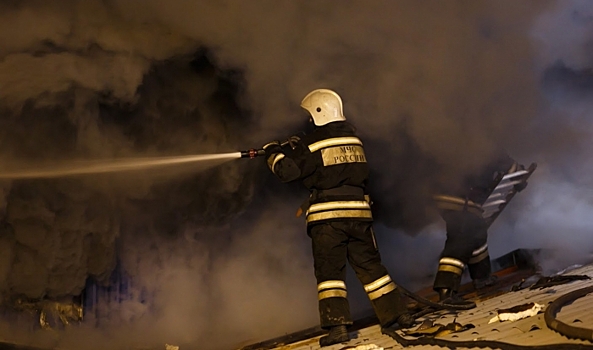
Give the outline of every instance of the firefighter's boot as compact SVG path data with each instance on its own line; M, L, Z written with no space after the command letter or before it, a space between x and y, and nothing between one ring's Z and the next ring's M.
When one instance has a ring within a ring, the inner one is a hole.
M437 290L439 295L439 304L445 304L454 306L458 306L464 309L468 309L476 307L475 301L466 300L461 297L451 289L447 288L442 288Z
M494 275L491 275L487 277L482 279L477 279L473 280L473 284L475 289L478 290L495 285L498 281L498 277Z
M399 328L408 328L412 327L415 323L415 319L408 313L403 313L405 314L400 315L397 320L397 324L401 327Z
M340 326L335 326L330 329L329 334L320 338L319 341L320 347L323 347L331 345L345 342L349 341L349 338L346 326L344 325L338 325Z

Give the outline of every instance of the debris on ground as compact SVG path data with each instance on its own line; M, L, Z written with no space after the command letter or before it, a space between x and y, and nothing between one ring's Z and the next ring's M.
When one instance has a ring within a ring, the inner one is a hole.
M476 327L471 324L463 325L457 322L452 322L445 325L437 323L435 325L431 319L426 319L416 330L410 330L403 332L407 335L416 336L424 336L439 337L447 335L452 333L461 332Z
M555 286L568 283L579 280L587 280L592 279L586 275L559 275L557 276L545 277L541 277L534 285L530 287L530 290L548 288L546 287Z
M513 308L497 310L497 315L488 321L489 324L499 321L499 322L508 321L512 322L521 319L537 315L541 311L543 310L544 306L540 304L534 302L511 307Z
M380 347L374 344L363 344L365 345L361 345L354 347L346 347L339 350L384 350L384 348L382 347Z

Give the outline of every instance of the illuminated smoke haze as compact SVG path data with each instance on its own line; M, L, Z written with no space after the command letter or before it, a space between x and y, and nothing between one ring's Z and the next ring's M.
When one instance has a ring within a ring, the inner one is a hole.
M517 248L553 248L544 266L550 270L590 257L591 161L590 97L593 92L591 37L593 7L588 1L347 1L222 1L113 1L9 1L0 2L0 165L45 165L70 160L219 153L257 147L271 139L286 137L303 126L306 116L297 104L312 88L331 87L343 95L346 117L359 128L373 169L372 188L376 204L378 238L386 265L401 284L417 287L429 284L444 240L442 223L426 207L426 199L436 182L455 183L458 175L482 165L500 144L522 163L538 162L539 167L526 191L518 196L491 229L491 253L495 257ZM92 348L200 344L199 349L225 349L302 329L318 323L312 260L303 222L292 214L306 195L298 185L280 185L258 159L111 175L41 180L0 181L0 289L4 295L57 298L81 293L88 275L104 283L119 262L136 283L151 292L150 308L134 299L124 302L118 315L98 329L82 326L53 339L46 334L22 335L21 339L68 348ZM354 314L369 308L360 287L350 275ZM417 262L418 250L427 258Z

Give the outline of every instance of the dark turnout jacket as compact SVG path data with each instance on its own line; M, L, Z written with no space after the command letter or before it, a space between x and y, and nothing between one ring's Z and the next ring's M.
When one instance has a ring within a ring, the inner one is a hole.
M454 210L461 211L466 210L474 213L480 216L482 211L481 206L485 201L505 174L515 171L518 164L516 161L505 153L501 153L500 155L472 174L468 174L464 177L460 186L456 188L446 188L440 189L440 193L434 196L434 200L439 208L445 210Z
M309 224L328 221L355 220L372 221L370 206L366 194L366 190L369 174L369 170L362 142L355 134L355 128L347 122L341 121L317 127L313 132L302 137L292 152L285 152L280 146L266 147L266 158L269 168L281 181L286 182L300 180L311 193L306 210L307 221Z

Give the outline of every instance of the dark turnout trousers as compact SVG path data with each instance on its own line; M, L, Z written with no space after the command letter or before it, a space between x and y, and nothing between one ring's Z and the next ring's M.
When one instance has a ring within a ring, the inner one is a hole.
M346 270L346 260L350 263L358 278L363 285L381 325L385 328L396 322L397 318L407 311L395 284L391 279L386 269L382 264L379 252L376 246L371 222L354 221L350 220L315 224L309 228L309 233L312 239L315 273L318 285L318 292L321 327L326 329L338 325L351 325L352 321L347 298L347 289L345 284Z
M442 216L446 223L447 238L444 249L442 253L437 274L435 278L434 289L441 289L445 288L455 291L459 289L462 274L466 265L473 280L487 278L491 272L491 264L487 246L487 224L481 215L467 211L461 211L450 210L442 212Z

